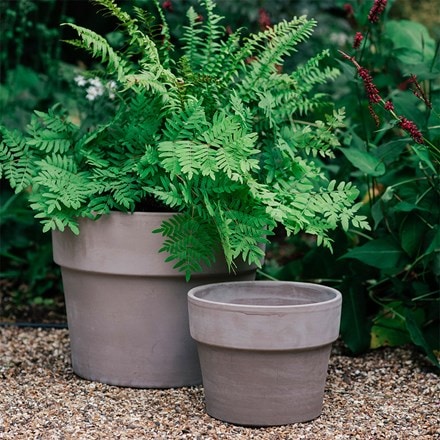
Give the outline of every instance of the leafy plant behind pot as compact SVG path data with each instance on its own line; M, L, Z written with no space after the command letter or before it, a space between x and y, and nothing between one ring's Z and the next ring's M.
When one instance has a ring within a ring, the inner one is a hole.
M347 117L347 134L344 138L343 155L333 162L334 178L349 176L364 191L362 212L368 215L373 231L367 234L356 231L335 231L333 257L326 249L309 246L306 240L290 239L291 254L284 254L284 267L269 260L266 268L273 277L326 282L339 289L343 294L341 333L343 340L354 353L360 353L368 349L412 343L422 350L434 366L440 367L438 357L440 346L439 320L440 316L440 248L439 244L440 192L439 178L440 150L439 112L440 104L440 47L422 24L407 20L397 21L389 19L387 2L353 2L342 2L348 24L352 27L353 35L338 48L345 61L342 65L344 71L334 89L338 104L354 110ZM412 21L417 15L411 14Z
M80 38L69 42L86 51L101 62L100 79L87 79L114 95L113 112L107 119L92 124L86 116L79 125L72 123L64 110L57 105L46 113L36 112L25 133L10 131L2 126L1 171L17 192L32 186L31 204L45 231L68 228L79 234L78 217L96 218L113 210L133 212L147 199L152 199L180 213L157 230L165 236L163 250L170 253L168 260L177 260L176 266L189 278L191 273L212 262L219 242L231 270L237 257L260 266L263 255L262 246L278 224L282 224L289 234L303 231L317 236L318 243L330 247L329 232L339 224L345 229L351 227L368 227L364 217L356 215L358 192L351 183L327 181L315 158L332 157L332 148L340 146L335 133L342 125L343 111L334 112L317 121L311 120L313 111L329 103L323 95L314 91L315 87L337 76L337 70L319 66L328 53L321 52L289 74L282 71L285 59L296 50L297 45L309 37L316 23L305 16L282 22L244 39L239 32L227 34L212 0L199 0L205 9L203 18L191 7L187 13L188 22L182 38L184 55L176 60L166 20L158 2L154 1L161 23L153 22L149 12L136 8L131 16L111 0L97 0L97 4L119 21L127 43L119 49L112 48L105 38L88 29L72 24L67 25L78 33Z

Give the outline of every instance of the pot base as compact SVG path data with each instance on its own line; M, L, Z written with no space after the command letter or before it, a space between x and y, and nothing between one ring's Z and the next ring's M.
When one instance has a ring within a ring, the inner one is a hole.
M72 366L75 373L82 378L112 385L142 388L166 388L201 384L201 375L195 343L189 338L186 298L185 294L187 287L183 280L123 276L82 272L62 268L63 281L65 285L65 294L72 355Z
M316 418L321 414L324 391L331 345L307 350L280 351L276 352L239 350L211 346L199 343L198 347L200 360L202 365L203 381L206 399L206 409L208 414L217 419L239 425L250 426L270 426L309 421Z

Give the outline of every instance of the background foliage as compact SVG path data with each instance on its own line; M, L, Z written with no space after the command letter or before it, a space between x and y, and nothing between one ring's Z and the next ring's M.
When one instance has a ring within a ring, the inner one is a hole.
M390 17L390 6L394 6L399 2L390 3L379 23L371 24L367 18L371 3L351 1L339 4L346 9L349 33L336 46L357 59L360 64L368 70L380 95L394 104L396 114L414 121L426 140L424 145L419 145L405 133L387 111L374 107L374 114L354 65L348 61L335 57L343 72L333 92L337 104L349 108L345 144L337 161L329 165L329 172L339 177L348 175L364 193L364 210L374 228L373 233L367 235L356 232L335 235L336 250L333 256L304 240L295 239L292 244L291 260L270 269L272 275L286 279L317 279L335 286L343 292L342 337L351 350L356 353L372 348L412 343L422 348L434 364L438 365L434 352L439 346L439 276L440 272L439 249L439 184L438 167L440 88L438 80L440 72L439 45L420 22L405 20L395 20ZM356 53L352 46L355 32L361 32L365 39ZM417 82L410 82L411 75L417 75Z
M339 230L334 233L334 254L320 247L306 234L287 239L279 234L270 248L264 275L281 279L318 281L338 288L344 293L342 335L348 347L355 353L387 345L415 344L423 349L432 362L436 363L434 351L440 349L439 332L440 219L438 165L426 145L418 145L390 119L386 111L378 109L379 127L371 116L363 87L353 64L343 58L338 49L355 56L370 73L382 97L392 100L397 113L415 122L425 137L435 146L440 146L439 26L436 20L436 1L390 1L379 23L372 25L367 18L373 1L341 0L307 2L248 0L237 2L218 0L219 9L232 29L243 27L253 30L305 12L318 20L318 27L310 46L310 51L316 52L316 46L331 49L331 64L343 72L327 92L332 94L338 107L348 109L343 147L335 160L324 163L330 177L352 181L363 192L364 212L369 218L374 231L365 235L353 230L346 233ZM44 110L56 100L74 107L79 90L72 80L79 68L92 67L88 58L76 59L79 54L59 41L70 36L62 34L58 23L69 21L88 27L95 15L87 13L89 1L26 0L4 1L0 3L2 27L0 55L0 89L1 121L12 128L25 126L33 109ZM15 305L53 302L59 293L58 269L51 263L49 237L41 233L21 197L14 196L2 181L1 200L1 242L0 247L2 288ZM181 36L182 17L194 0L178 0L164 3L164 11L169 18L175 41ZM92 24L116 43L119 35L108 21ZM408 80L413 73L433 108L415 95L413 83ZM355 32L362 32L366 40L357 52L352 47ZM141 6L149 0L135 0Z

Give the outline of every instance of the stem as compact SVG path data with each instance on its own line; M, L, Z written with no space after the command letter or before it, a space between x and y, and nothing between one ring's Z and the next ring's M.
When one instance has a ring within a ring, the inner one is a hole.
M404 268L406 273L402 279L404 281L406 281L407 277L408 277L412 269L424 258L432 253L440 252L440 248L436 248L431 252L426 252L421 255L414 260L411 264Z
M371 241L373 238L362 232L358 230L349 229L348 232L350 232L367 239Z
M257 274L266 278L273 281L278 281L280 280L272 276L260 269L257 269Z
M374 292L370 291L369 294L370 299L374 302L382 307L387 309L387 311L390 311L395 315L405 322L407 320L406 319L403 315L398 312L393 308L388 306L386 303L379 300L374 296ZM371 286L373 287L377 286L379 284L378 282L375 286Z
M439 290L434 290L434 291L426 293L412 299L412 301L418 301L423 300L428 297L439 293ZM440 299L436 298L434 300L438 301Z

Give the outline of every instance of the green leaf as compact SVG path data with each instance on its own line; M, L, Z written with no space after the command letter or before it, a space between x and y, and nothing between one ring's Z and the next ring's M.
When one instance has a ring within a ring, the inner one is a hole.
M435 230L434 238L433 238L431 243L428 248L426 252L427 254L431 253L436 252L440 253L440 227L437 226Z
M430 211L416 204L403 201L398 203L393 207L393 212L411 212L416 210L428 212Z
M414 21L406 20L391 20L386 23L385 30L385 36L390 40L393 47L393 55L397 57L403 64L416 64L424 62L429 63L432 61L435 50L435 41L431 37L426 27L422 24Z
M351 163L351 164L364 173L368 175L375 176L380 176L384 174L386 170L385 165L381 160L369 153L357 149L351 148L340 148L340 150Z
M388 303L374 319L374 323L371 330L371 348L377 348L387 346L401 346L410 342L410 336L407 330L405 320L402 316L403 311L403 307L400 301Z
M401 266L401 261L404 254L400 246L390 237L383 238L372 240L361 246L352 249L348 252L340 257L340 259L349 258L356 259L368 265L381 269L389 269Z
M420 248L423 243L423 239L425 231L426 226L422 223L417 215L409 215L402 223L400 233L401 246L409 256L416 257Z
M370 345L370 328L367 316L366 297L366 293L365 288L354 280L347 278L341 286L340 289L343 295L341 323L341 335L345 343L352 352L356 354L362 353L368 349Z
M426 165L435 173L437 173L437 171L432 162L430 157L429 152L425 146L417 145L412 145L412 149L420 160Z
M409 309L406 309L405 312L406 326L413 342L415 344L423 349L426 354L428 359L432 362L432 364L438 368L440 368L440 363L433 351L433 349L428 343L425 337L419 324L418 324L413 311Z
M381 222L384 218L384 214L381 200L379 200L372 206L371 211L372 218L374 222L374 229L378 228L377 227Z

